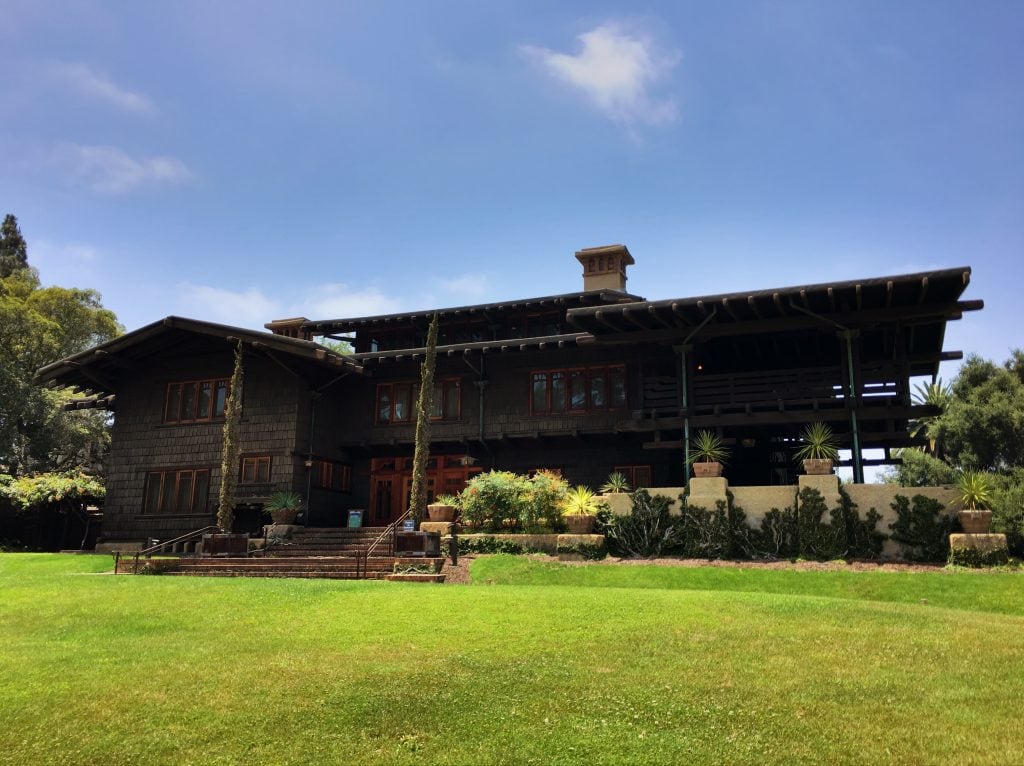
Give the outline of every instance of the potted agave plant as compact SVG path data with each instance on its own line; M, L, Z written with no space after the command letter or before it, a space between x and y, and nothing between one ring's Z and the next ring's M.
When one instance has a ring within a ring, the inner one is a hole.
M693 468L694 476L698 478L721 477L723 470L723 465L728 455L728 450L725 446L722 437L710 430L702 430L697 432L691 443L689 460Z
M299 493L292 491L279 491L272 494L264 506L264 510L270 512L274 525L290 525L295 523L298 514L302 507L302 498Z
M838 442L830 426L821 421L816 421L805 426L801 434L801 439L803 446L798 449L794 457L798 460L802 460L805 473L809 475L828 475L833 472L834 462L838 460Z
M434 502L427 505L428 518L430 522L455 522L458 511L458 504L459 502L458 497L448 494L438 496Z
M600 494L621 494L630 492L630 487L626 478L621 472L613 472L608 477L605 483L599 489Z
M593 491L584 486L580 485L571 490L563 502L563 515L570 534L592 534L596 521L596 515L600 507L600 501Z
M957 514L964 532L968 534L986 534L990 532L991 526L992 512L989 507L992 500L992 488L990 477L982 472L967 471L962 473L958 476L956 487L960 494L960 501L963 509Z

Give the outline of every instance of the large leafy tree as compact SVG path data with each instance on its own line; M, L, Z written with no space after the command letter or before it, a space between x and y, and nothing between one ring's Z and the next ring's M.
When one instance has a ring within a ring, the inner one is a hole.
M67 412L63 406L74 394L69 390L44 389L31 384L35 370L56 360L117 336L122 330L113 313L103 307L98 293L93 290L41 286L37 273L18 257L14 267L0 278L0 472L21 475L37 471L66 470L90 464L97 451L102 451L108 438L105 413L87 411Z
M1000 365L973 355L966 360L952 386L952 396L944 413L934 425L935 436L942 446L946 459L953 465L964 469L1005 472L1024 465L1024 350L1014 350L1008 362Z

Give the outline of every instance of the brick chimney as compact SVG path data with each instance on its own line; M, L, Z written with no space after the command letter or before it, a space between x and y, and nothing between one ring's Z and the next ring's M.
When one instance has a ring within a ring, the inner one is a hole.
M312 333L303 326L310 321L304 317L295 317L297 318L280 319L265 323L264 327L269 330L274 334L309 341L313 339Z
M612 290L625 291L627 278L626 267L636 263L625 245L615 244L579 250L575 255L583 267L583 291Z

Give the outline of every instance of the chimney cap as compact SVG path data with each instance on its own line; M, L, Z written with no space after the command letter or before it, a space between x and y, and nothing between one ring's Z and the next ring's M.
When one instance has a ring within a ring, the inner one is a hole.
M624 265L634 265L635 261L626 246L622 244L611 244L606 245L582 249L576 252L576 258L581 260L588 257L598 255L620 255Z

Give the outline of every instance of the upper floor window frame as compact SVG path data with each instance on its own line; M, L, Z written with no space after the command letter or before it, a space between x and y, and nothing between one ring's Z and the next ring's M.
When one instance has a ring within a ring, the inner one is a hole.
M537 370L529 372L529 403L531 415L543 416L600 412L626 408L628 401L626 364L613 364Z
M226 377L210 378L170 382L166 385L162 416L162 423L169 425L212 422L223 420L230 385L230 378Z
M392 381L385 383L379 383L376 389L374 421L376 425L398 425L415 423L415 408L418 400L419 384L414 381ZM462 418L462 377L446 376L437 378L434 382L435 391L431 415L431 421L456 421Z

